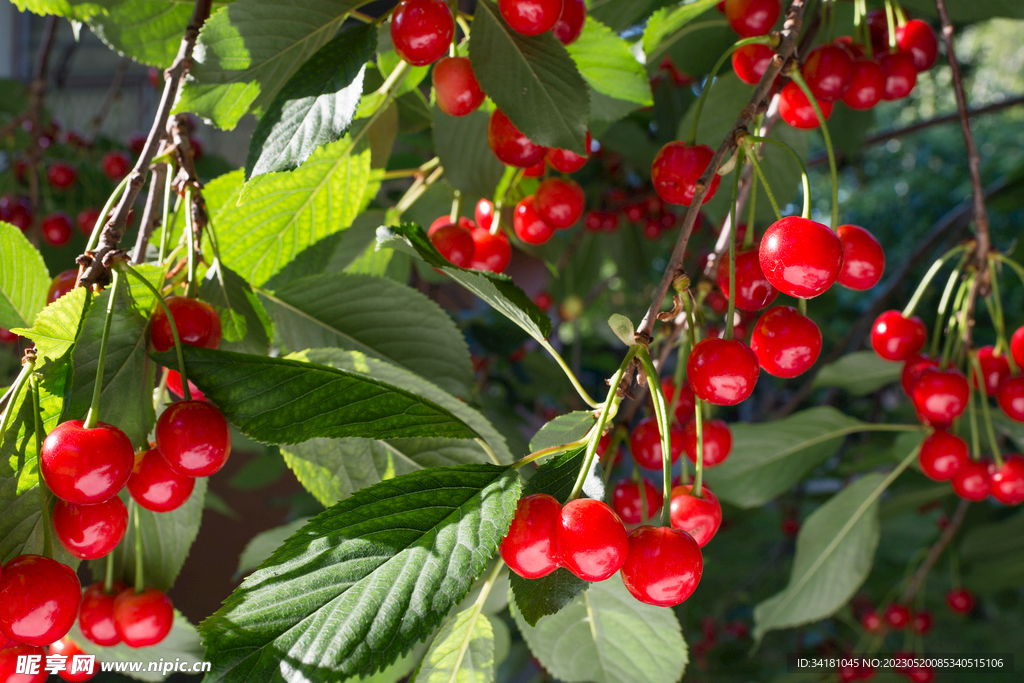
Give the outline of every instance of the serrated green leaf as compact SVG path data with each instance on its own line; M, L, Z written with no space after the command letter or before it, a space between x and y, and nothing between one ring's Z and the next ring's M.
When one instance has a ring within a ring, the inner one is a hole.
M38 15L56 15L79 21L83 21L96 14L101 13L112 4L111 0L82 1L78 0L14 0L14 5L21 11L29 11Z
M535 626L542 617L558 613L589 587L590 583L578 578L566 569L560 568L540 579L526 579L512 572L510 576L510 594L514 600L518 612L528 625Z
M199 297L216 308L222 323L222 339L219 349L246 353L267 354L273 334L273 323L251 286L236 273L215 259L207 271L199 289Z
M324 272L347 272L352 274L383 275L392 252L376 252L376 229L384 224L386 215L383 210L373 209L360 214L353 222L351 227L340 234L340 240Z
M576 411L557 417L543 425L530 440L530 448L533 452L579 440L587 434L596 422L593 412L585 411Z
M671 0L632 0L628 2L622 2L618 0L588 0L588 15L594 17L610 27L617 32L621 32L641 22L657 8Z
M494 680L495 667L494 652L494 633L489 619L476 608L471 608L452 615L445 620L427 652L412 683L489 683Z
M483 111L477 111L465 116L458 117L448 116L435 107L432 110L434 148L445 171L445 178L451 185L469 198L492 197L499 182L503 176L505 167L491 152L487 139L488 114Z
M648 76L644 67L634 56L628 43L599 21L588 15L582 32L578 39L566 47L587 84L598 92L618 100L623 100L645 106L653 105L653 99Z
M29 326L46 302L46 296L51 280L42 256L26 238L20 229L8 223L0 221L0 253L4 254L0 262L0 327L9 328L21 328Z
M682 29L688 24L716 4L718 0L695 0L691 2L685 2L675 7L667 7L659 9L651 15L644 30L643 39L643 48L648 57L648 62L653 62L653 56L664 51L663 42L672 42L674 34Z
M467 591L496 550L511 521L520 491L518 476L514 470L487 464L423 470L381 483L359 492L319 515L280 548L228 598L223 607L200 626L213 668L209 681L287 681L301 675L311 681L370 674L390 664L431 633Z
M858 351L845 355L834 362L822 367L815 378L813 387L834 387L842 389L856 396L864 396L899 380L902 368L902 364L885 361L872 351Z
M236 576L241 576L249 573L255 569L272 555L274 551L296 532L310 522L310 518L301 518L284 525L258 533L249 541L239 557L239 563L236 572Z
M115 4L105 13L96 14L88 21L90 29L113 50L140 63L161 68L170 67L176 55L193 11L190 5L156 0L125 0Z

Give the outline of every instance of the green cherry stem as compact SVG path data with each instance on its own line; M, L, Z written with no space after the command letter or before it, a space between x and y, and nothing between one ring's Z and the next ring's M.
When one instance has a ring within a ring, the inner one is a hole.
M885 5L888 33L889 52L896 52L896 27L895 14L891 0L886 0Z
M781 220L782 216L779 206L758 160L756 154L751 154L749 159L755 171L763 186L777 220ZM748 225L748 232L752 227Z
M930 349L930 356L935 357L939 351L942 330L945 326L946 316L955 286L961 275L961 271L966 262L966 254L961 260L959 265L950 274L943 292L937 311L936 323L933 331Z
M694 483L690 493L698 498L702 498L703 462L703 399L697 398L695 405L696 453L696 457Z
M163 197L162 214L162 224L160 243L158 257L158 263L163 264L172 228L171 219L171 197L173 193L173 179L175 175L175 167L170 163L167 172ZM180 198L176 198L174 217L175 221L177 217L177 207L180 202Z
M144 570L142 537L139 510L139 505L134 501L130 501L132 508L132 512L135 535L135 590L136 594L142 593L145 589Z
M113 593L114 560L113 552L107 554L105 561L105 568L104 587L103 592L108 595Z
M41 411L38 377L32 373L29 380L33 403L33 421L36 450L37 462L41 461L41 451L44 434ZM44 548L44 555L48 558L53 558L53 545L52 540L49 492L44 479L39 477L39 487L42 505L42 516Z
M1005 255L1000 253L995 253L994 258L1012 269L1016 273L1022 284L1024 284L1024 267Z
M98 414L103 382L107 348L117 296L117 292L120 282L120 277L115 269L109 293L97 364L96 376L90 406L84 421L84 429L91 429L95 428L99 418Z
M811 198L809 178L805 164L793 148L783 141L765 137L746 135L744 140L754 143L768 143L785 150L797 164L800 169L803 192L803 197L802 218L810 219L811 212Z
M586 404L592 408L597 409L599 405L589 394L580 382L573 371L559 353L553 348L549 342L545 339L540 341L540 345L549 353L566 375L579 395Z
M737 207L739 180L740 173L738 169L742 168L745 153L742 147L737 152L738 157L736 165L737 170L734 174L730 204L729 268L729 291L725 333L725 339L732 340L734 328L736 285L735 261L736 257Z
M984 422L989 443L997 467L1002 467L1003 463L996 435L988 401L983 389L979 389L978 393L981 406L982 417ZM979 360L974 352L969 352L968 356L971 369L979 387L985 387L984 376ZM969 381L969 387L972 385Z
M915 309L931 282L945 263L947 261L968 249L972 249L972 245L960 245L949 250L933 263L923 278L902 312L903 317L909 317L913 314Z
M588 439L585 437L582 439L572 442L543 449L533 452L513 463L512 468L517 469L548 456L558 455L586 445Z
M186 295L191 297L194 296L196 284L195 241L194 225L191 207L192 205L193 191L191 187L188 187L185 192L184 204L185 206L185 218L186 224L185 231L187 243L187 272Z
M22 364L22 368L14 383L6 393L5 397L7 401L0 419L0 445L2 445L4 436L8 428L10 420L14 413L13 408L22 390L25 386L34 370L36 364L32 359Z
M970 382L968 383L969 391L969 397L968 406L970 427L971 439L971 449L972 459L976 461L980 460L981 456L979 428L975 403L975 394L977 393Z
M797 83L816 112L820 125L821 132L825 143L829 163L832 188L831 228L834 232L839 224L838 174L834 151L826 120L820 106L799 70L794 69L789 75L792 80Z
M646 347L642 347L637 355L644 369L648 380L649 390L653 400L654 410L660 433L663 468L663 501L669 501L671 494L671 445L670 424L665 399L660 384L657 371ZM661 526L670 526L669 506L665 504L662 509ZM641 485L641 490L645 488Z
M943 370L948 366L949 360L952 357L956 341L959 337L960 320L957 312L961 310L973 278L968 278L961 283L956 295L952 311L948 320L946 333L946 337L941 358L940 366Z
M742 248L747 250L753 247L754 234L755 230L756 204L759 177L755 173L751 178L751 186L748 203L747 229L744 236Z
M97 246L102 228L105 224L115 203L120 199L120 197L127 186L130 174L125 176L116 187L101 210L99 219L91 234L84 253L94 250Z

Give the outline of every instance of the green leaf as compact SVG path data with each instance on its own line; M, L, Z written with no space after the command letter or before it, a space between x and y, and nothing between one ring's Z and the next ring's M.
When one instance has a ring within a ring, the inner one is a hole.
M113 50L142 64L164 68L170 67L177 53L183 36L194 9L190 5L156 0L124 0L113 5L108 12L96 15L89 20L89 27L98 37Z
M781 592L757 605L754 611L754 639L759 642L768 631L810 623L830 616L847 603L864 581L871 569L880 534L878 515L878 499L889 483L882 474L869 474L852 483L811 514L803 524L796 541L796 552L788 586Z
M958 24L985 20L997 17L1006 17L1020 19L1024 19L1024 6L1016 0L987 0L981 3L970 0L947 0L946 3L951 21ZM914 17L937 17L935 4L926 0L907 0L901 3Z
M781 420L762 424L739 423L730 424L733 442L730 456L724 463L706 473L708 483L720 499L742 508L757 507L783 493L799 481L812 469L837 452L845 436L861 429L865 424L831 407L816 407L799 412Z
M246 164L246 177L297 168L319 147L342 137L351 125L362 91L364 68L376 45L376 32L371 24L359 24L340 33L309 59L292 77L273 100L253 132Z
M239 563L236 573L236 577L247 574L255 569L272 555L274 551L296 532L310 522L310 518L301 518L287 524L257 534L249 541L239 557Z
M524 36L512 30L501 16L495 4L489 0L479 0L474 16L469 49L469 55L475 75L482 88L519 130L537 144L570 150L580 154L585 153L585 139L589 114L589 101L586 83L566 49L551 32L535 36Z
M692 2L682 3L674 7L667 7L659 9L652 14L645 27L643 37L643 50L648 56L649 64L654 62L653 55L660 54L662 43L674 40L673 35L717 3L717 0L696 0Z
M617 32L621 32L641 22L660 6L671 0L632 0L628 2L622 2L618 0L590 0L588 4L588 15L594 17L610 27Z
M54 15L66 17L70 19L81 21L102 12L111 4L111 0L98 0L94 2L74 0L14 0L14 4L21 11L29 11L38 15Z
M960 548L961 560L964 565L963 577L966 584L973 589L987 593L1019 586L1024 579L1024 514L1018 513L998 522L975 526L966 533Z
M20 229L6 222L0 222L0 251L3 255L0 265L0 327L9 328L21 328L29 326L35 317L44 308L47 293L51 280L42 256L25 237Z
M532 628L517 610L512 610L516 622L532 653L554 677L567 683L676 683L682 676L688 661L687 647L673 609L646 605L632 597L617 577L594 584L558 613L544 618Z
M842 389L856 396L865 396L899 380L903 365L884 360L872 351L858 351L843 356L836 361L822 367L814 381L814 388L833 387Z
M587 434L596 422L593 412L589 411L577 411L561 415L548 422L539 429L530 440L530 448L533 452L579 440Z
M345 272L357 274L384 276L393 251L376 251L376 232L378 227L384 224L386 213L382 210L374 209L365 212L356 218L350 228L340 234L341 239L329 262L325 272Z
M236 273L215 259L208 270L199 288L199 297L217 310L222 324L222 339L219 349L244 353L267 354L273 334L273 323L250 285Z
M653 105L653 99L648 76L644 67L634 56L628 43L599 21L588 16L582 32L578 39L568 46L567 50L575 62L582 76L591 88L604 95L645 106Z
M608 321L609 326L615 334L618 339L628 346L635 344L635 330L633 324L626 316L619 314L613 314Z
M452 615L445 620L427 652L413 680L414 683L489 683L494 680L495 669L494 652L494 634L489 618L474 607Z
M237 0L215 11L201 29L194 56L194 62L175 108L175 112L192 112L211 121L222 129L233 129L242 117L251 110L258 115L268 108L277 93L300 67L333 37L348 12L362 3L357 0Z
M271 444L293 444L317 437L343 437L354 436L374 438L429 437L475 438L477 434L449 411L422 397L358 373L300 361L251 355L186 346L183 351L188 376L240 431L258 441ZM153 356L166 367L176 367L177 359L173 350Z
M212 222L215 228L219 230L221 219L225 217L234 211L244 183L244 169L240 168L218 176L202 187L202 195ZM182 238L186 223L185 211L178 211L174 218L172 227L167 239L168 251L174 248ZM162 228L155 231L151 240L151 245L158 246L163 238ZM204 253L206 250L207 239L204 243Z
M208 681L236 681L335 680L348 676L371 674L390 664L431 633L466 592L494 554L513 517L520 490L518 474L507 467L468 465L420 471L381 483L359 492L319 515L281 547L227 599L223 607L200 626L213 668Z
M489 115L484 111L477 111L465 116L458 117L448 116L435 107L432 110L434 148L445 171L445 179L456 189L471 198L492 197L503 175L505 167L490 150L487 138Z
M560 568L540 579L525 579L514 572L510 573L510 586L517 610L528 625L535 626L542 617L558 613L589 587L590 583L578 578L566 569Z

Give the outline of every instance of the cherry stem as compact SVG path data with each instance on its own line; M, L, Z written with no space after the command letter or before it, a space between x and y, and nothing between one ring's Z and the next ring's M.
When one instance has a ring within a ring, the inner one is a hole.
M100 226L105 224L114 205L118 200L125 189L129 181L130 174L127 174L116 187L101 210L100 217L97 221L89 238L85 251L87 253L94 250L98 243L101 231Z
M1000 262L1010 267L1016 273L1022 284L1024 284L1024 267L1017 263L1012 259L1000 253L994 253L994 258Z
M956 295L952 312L948 321L946 332L947 337L943 348L943 352L941 357L940 368L945 369L952 354L960 322L959 317L957 313L961 310L968 290L970 286L971 279L969 278L961 283Z
M891 0L886 0L885 5L887 24L889 49L891 53L896 52L896 29L895 15L892 2Z
M945 325L944 321L946 317L950 301L953 294L954 288L961 275L961 271L967 261L966 253L961 259L959 264L949 276L941 298L937 312L937 319L934 327L929 356L934 357L938 354L941 336L941 332Z
M106 555L105 562L105 575L103 592L108 595L113 593L114 558L112 551Z
M698 397L695 404L696 455L694 483L691 492L691 494L698 498L702 498L703 462L703 400Z
M780 140L766 137L748 135L743 137L752 143L768 143L787 151L791 157L796 163L800 169L802 183L804 192L802 212L801 216L806 219L810 219L811 213L811 198L809 178L806 167L800 157L791 146ZM752 156L755 155L752 144L751 146Z
M173 224L177 219L177 214L181 201L180 197L176 197L174 210L172 215L170 206L171 198L173 191L173 179L176 174L173 165L169 167L166 178L166 183L164 195L163 214L162 218L163 222L159 252L158 257L158 263L162 265L165 261L165 257L170 235L173 229Z
M817 100L799 71L795 69L789 74L791 79L799 86L814 109L818 118L822 135L825 143L826 151L829 162L832 193L831 222L830 228L834 231L838 228L839 222L838 174L834 150L825 117Z
M143 549L141 527L139 513L139 505L131 500L133 517L135 536L135 590L136 594L142 593L145 589L144 574Z
M1012 353L1007 353L1009 346L1007 339L1005 320L1000 291L998 273L998 268L993 267L993 260L990 256L990 265L988 272L990 277L991 293L986 299L986 303L990 306L990 314L993 307L995 312L993 318L996 322L999 336L996 347L997 352L1005 354L1013 376L1019 371Z
M746 45L759 44L771 46L774 41L778 45L778 39L767 35L743 39L736 42L724 53L714 65L706 78L705 83L694 109L694 118L685 144L691 146L696 143L697 131L704 104L720 69L736 50Z
M971 437L971 451L972 459L976 461L981 459L979 427L977 417L977 410L975 404L975 389L969 381L968 385L969 389L969 397L968 406Z
M803 298L797 298L797 304L798 312L802 315L807 316L807 299Z
M14 383L5 395L7 402L0 419L0 445L2 445L4 437L8 428L10 419L13 414L13 407L16 402L21 391L34 371L35 363L31 360L23 364L22 368Z
M191 207L192 207L193 191L190 185L186 189L184 198L185 212L185 220L186 224L185 228L187 249L187 272L186 295L190 297L194 296L196 275L195 252L196 248L193 217Z
M735 310L736 282L735 262L736 258L736 248L737 202L740 174L738 170L734 174L730 206L730 220L731 224L729 246L729 289L728 306L726 319L725 338L730 341L733 337ZM741 168L745 151L741 147L738 151L737 169Z
M905 317L910 317L914 312L917 305L933 279L945 263L953 257L969 249L968 245L960 245L949 250L933 263L922 279L914 293L901 313Z
M41 411L38 379L33 372L29 377L29 381L33 402L33 414L34 434L36 449L37 463L41 461L41 451L44 433L41 415ZM53 559L53 549L51 529L51 519L49 505L49 492L44 479L40 475L38 482L42 503L42 516L44 544L44 556Z
M612 430L610 442L606 451L609 455L608 464L603 473L604 477L604 481L606 488L609 483L614 471L620 446L628 434L624 426Z
M512 468L517 469L548 456L558 455L586 445L588 439L585 437L576 441L539 450L529 454L512 464Z
M743 241L743 249L746 250L753 247L754 240L756 209L755 211L758 185L758 177L756 174L751 177L751 187L749 195L748 215L747 226Z
M669 406L669 417L670 425L675 419L675 414L682 391L685 369L686 351L686 344L681 339L678 343L677 360L676 366L673 375L673 383L675 388L672 399Z
M982 410L982 415L991 450L997 467L1002 467L1003 462L996 435L985 388L985 384L984 375L979 361L975 352L969 352L968 356L973 375L979 388L978 392Z
M592 408L597 409L599 405L589 394L579 381L575 374L562 357L551 345L546 339L540 341L540 346L544 348L553 358L566 375L579 395L586 404Z
M753 167L763 186L777 220L781 220L782 216L780 209L765 175L757 158L753 153L749 158ZM747 230L751 229L750 225Z
M671 472L671 445L670 422L667 412L666 402L661 388L657 370L654 365L647 348L642 346L637 355L645 371L654 407L655 416L658 424L660 434L663 471L663 505L660 524L664 526L670 526Z
M459 26L462 30L464 34L464 38L468 38L470 34L470 25L463 16L462 13L457 13L455 19Z
M94 429L99 419L99 406L103 383L106 354L120 279L115 271L109 293L97 364L96 376L90 406L84 421L84 429Z

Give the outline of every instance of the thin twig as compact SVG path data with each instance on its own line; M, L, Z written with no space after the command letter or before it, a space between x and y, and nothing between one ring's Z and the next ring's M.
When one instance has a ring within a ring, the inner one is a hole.
M923 562L911 577L904 592L902 599L902 604L910 604L928 574L963 523L967 511L971 502L965 499L960 501L954 515L936 543L932 546Z
M148 242L156 227L162 223L162 217L166 176L169 171L168 163L159 163L154 165L148 193L132 258L133 263L141 263L145 257Z
M113 80L102 104L90 123L89 139L94 140L98 134L115 101L120 98L120 94L131 60L125 56L120 61Z

